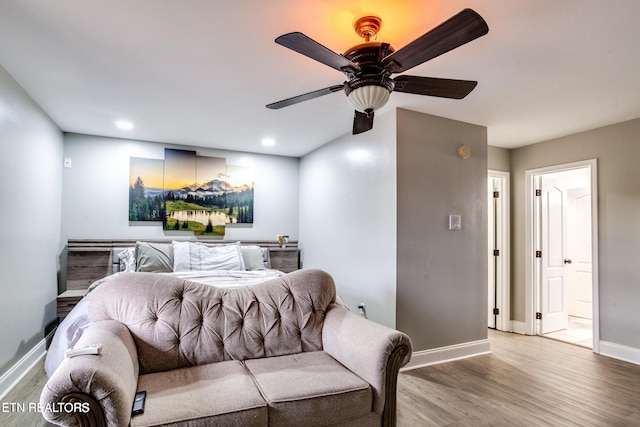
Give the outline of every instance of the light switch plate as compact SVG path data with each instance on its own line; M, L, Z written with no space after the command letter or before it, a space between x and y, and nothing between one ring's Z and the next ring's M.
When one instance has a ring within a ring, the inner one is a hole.
M449 215L449 230L462 230L461 215Z
M64 158L64 160L63 164L64 168L71 168L72 166L72 159L70 158Z

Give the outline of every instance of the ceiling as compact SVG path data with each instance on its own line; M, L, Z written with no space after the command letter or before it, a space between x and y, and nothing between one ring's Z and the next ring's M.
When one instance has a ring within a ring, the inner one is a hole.
M640 4L637 0L476 0L472 1L384 0L276 0L270 1L170 0L0 0L0 63L63 131L115 137L292 156L301 156L338 137L351 132L353 112L342 91L279 110L268 110L265 104L344 82L343 74L274 43L276 36L298 30L340 54L361 41L351 26L354 20L366 14L378 14L384 22L377 41L386 41L398 49L468 6L485 18L491 31L485 36L410 70L411 75L477 80L479 86L462 101L398 93L376 115L384 114L399 107L486 126L490 146L517 147L640 117L640 57L638 53ZM119 130L113 122L124 118L134 123L132 130ZM262 138L272 138L277 144L269 148L261 145ZM11 106L3 106L0 92L0 115ZM367 133L353 137L366 140Z

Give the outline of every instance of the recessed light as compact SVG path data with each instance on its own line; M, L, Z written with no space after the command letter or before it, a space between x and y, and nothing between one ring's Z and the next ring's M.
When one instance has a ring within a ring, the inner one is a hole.
M133 129L134 125L129 121L123 120L119 120L115 122L115 125L120 129L125 130L129 130Z
M261 140L263 146L274 146L275 144L275 140L271 138L265 138Z

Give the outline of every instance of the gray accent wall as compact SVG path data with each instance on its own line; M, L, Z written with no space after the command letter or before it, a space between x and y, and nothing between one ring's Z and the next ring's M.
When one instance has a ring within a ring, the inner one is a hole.
M629 121L512 150L512 291L511 314L513 320L524 321L525 313L525 250L524 195L526 170L590 159L598 159L598 199L600 322L600 336L601 340L640 350L640 271L637 266L640 253L640 168L638 162L640 158L640 118Z
M487 157L488 165L488 169L497 171L510 172L511 170L511 149L502 148L500 147L488 146Z
M2 205L0 212L0 259L2 275L0 281L0 325L2 329L0 351L0 377L45 338L45 328L56 318L57 275L59 267L63 137L62 132L6 71L0 66L0 198Z
M169 239L177 237L175 232L165 232L160 223L144 222L130 223L128 219L128 196L130 157L164 159L164 147L196 151L198 155L226 158L227 164L253 166L255 171L254 225L229 225L226 230L225 240L275 240L278 234L289 235L292 240L298 240L299 190L299 162L298 158L173 145L75 134L65 134L64 157L72 159L72 168L64 168L62 202L62 241L69 239ZM178 237L185 237L185 233L178 233Z
M398 212L397 235L397 328L411 336L416 351L443 347L487 339L487 132L484 127L411 111L399 109L397 123L397 194ZM462 229L456 232L448 229L448 215L462 215ZM465 144L471 148L471 157L465 160L458 157L457 146Z

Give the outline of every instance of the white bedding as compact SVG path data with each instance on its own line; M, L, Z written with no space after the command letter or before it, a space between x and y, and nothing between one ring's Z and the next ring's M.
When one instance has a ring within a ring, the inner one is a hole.
M92 295L91 290L120 273L98 280L91 285L87 294L64 319L59 325L48 350L45 362L45 370L49 378L64 358L64 354L67 349L73 347L89 324L88 313L88 308ZM158 273L186 279L196 282L218 287L237 287L254 285L285 274L279 270L267 269L254 271L229 271L225 270L203 271L193 271L166 273Z

